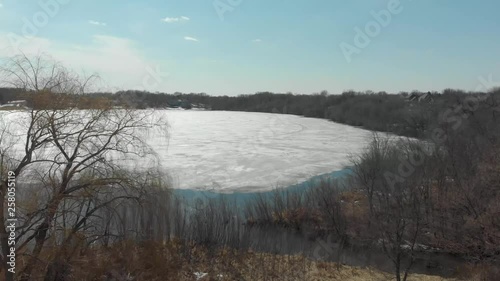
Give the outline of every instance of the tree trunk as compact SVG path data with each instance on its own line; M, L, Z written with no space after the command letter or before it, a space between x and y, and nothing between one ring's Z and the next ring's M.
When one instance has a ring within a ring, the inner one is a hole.
M58 197L54 198L50 205L49 204L48 212L43 222L37 227L36 231L35 242L35 246L33 250L30 258L29 258L27 263L21 274L20 281L28 281L31 279L31 275L36 263L37 262L46 240L48 230L49 230L52 220L53 220L61 200L61 196L56 196Z

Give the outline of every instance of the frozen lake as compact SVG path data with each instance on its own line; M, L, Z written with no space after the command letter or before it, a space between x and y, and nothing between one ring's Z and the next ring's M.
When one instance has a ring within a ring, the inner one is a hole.
M154 116L163 116L169 126L167 138L158 131L141 132L142 136L157 153L161 169L169 176L171 187L178 189L198 189L225 192L250 192L270 190L276 187L286 187L303 182L315 176L338 171L349 165L349 155L358 153L365 147L371 136L369 131L320 119L308 118L290 115L257 113L213 111L176 110L160 110L153 112ZM23 135L21 121L28 117L28 113L18 112L2 112L0 119L10 125L11 130L16 131L22 142ZM139 159L127 162L114 158L118 161L134 169L148 168L148 163ZM16 150L22 151L22 143L15 143Z
M196 111L166 110L167 118L170 127L168 144L161 137L149 136L148 141L160 155L162 165L171 177L174 188L185 189L207 189L221 191L241 191L245 192L269 190L275 187L285 187L302 182L314 176L340 170L349 164L348 157L364 148L372 135L369 131L324 120L290 115L238 112L210 111Z

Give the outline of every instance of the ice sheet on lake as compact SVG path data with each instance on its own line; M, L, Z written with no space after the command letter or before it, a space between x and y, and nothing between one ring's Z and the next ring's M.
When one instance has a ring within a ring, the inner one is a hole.
M247 191L268 190L278 186L287 186L304 181L314 176L339 170L348 164L348 156L358 152L365 147L372 134L365 130L320 119L308 118L290 115L237 112L211 111L167 111L167 117L170 127L168 144L160 137L149 137L149 142L161 156L163 166L171 175L174 187L184 189L215 189L219 191Z
M371 133L365 130L320 119L308 118L290 115L257 113L213 111L201 111L159 110L154 114L165 115L169 125L168 140L164 135L153 131L142 135L158 154L162 169L170 176L172 187L183 189L205 189L221 191L255 191L268 190L278 186L287 186L302 182L314 176L339 170L348 164L348 156L362 150L370 139ZM7 118L2 112L3 121L17 119L21 113L17 112ZM135 161L136 166L147 166L147 162Z

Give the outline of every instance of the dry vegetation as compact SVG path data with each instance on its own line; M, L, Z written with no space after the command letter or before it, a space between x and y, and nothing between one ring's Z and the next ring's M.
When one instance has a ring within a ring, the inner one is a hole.
M352 281L380 281L393 279L393 275L372 269L353 267L326 262L315 262L300 256L279 256L248 251L243 252L226 249L210 251L203 247L192 245L186 245L179 241L166 244L149 242L139 245L133 242L123 242L104 250L90 250L74 261L69 280L133 280L137 281L156 280L160 281L175 280L181 281L196 280L250 280L254 281L275 280L310 280L321 281L325 280ZM430 281L453 280L433 276L417 275L411 275L409 281ZM196 273L207 273L202 277L197 277Z

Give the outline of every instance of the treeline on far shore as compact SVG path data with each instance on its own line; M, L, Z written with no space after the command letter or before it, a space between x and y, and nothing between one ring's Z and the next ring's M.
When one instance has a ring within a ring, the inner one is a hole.
M262 92L250 95L228 96L211 96L204 93L154 93L142 91L131 90L114 93L96 93L88 94L79 101L79 106L86 108L96 106L105 101L110 102L117 106L123 106L140 109L153 108L177 108L256 112L291 114L308 117L323 118L337 122L376 131L389 132L404 136L421 138L425 137L441 122L452 122L450 111L454 114L466 113L487 107L495 108L500 105L500 88L485 92L468 92L460 90L447 89L441 92L403 92L396 94L369 91L363 92L348 91L338 95L332 95L325 91L311 95L299 94ZM18 89L10 89L2 88L0 92L0 105L12 100L25 99L30 107L35 106L30 94ZM479 105L474 97L482 101Z

